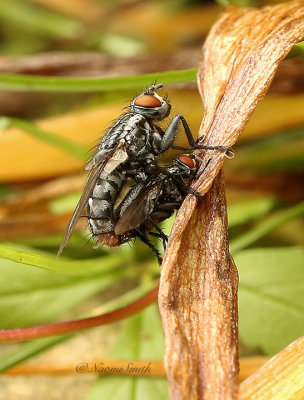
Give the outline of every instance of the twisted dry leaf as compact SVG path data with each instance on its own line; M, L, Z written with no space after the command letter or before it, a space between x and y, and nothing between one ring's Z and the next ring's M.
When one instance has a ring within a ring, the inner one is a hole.
M217 178L203 202L196 209L197 201L193 195L188 196L176 218L163 264L159 296L159 304L164 327L166 349L165 362L172 399L237 399L237 305L236 301L237 275L228 253L226 214L222 178ZM204 136L206 144L232 146L238 138L255 108L267 91L278 66L294 44L304 39L304 1L296 1L258 10L246 8L229 7L211 30L203 49L203 59L199 67L198 82L205 109L205 114L200 130L200 136ZM224 155L219 152L211 155L206 151L202 156L204 166L210 162L193 186L200 194L206 194L223 165Z

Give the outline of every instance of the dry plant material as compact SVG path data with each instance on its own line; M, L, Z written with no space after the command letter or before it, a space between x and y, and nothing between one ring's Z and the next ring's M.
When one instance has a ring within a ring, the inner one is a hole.
M203 39L207 33L218 14L220 7L215 4L193 6L186 9L185 8L172 10L166 10L161 2L150 2L140 1L136 7L126 7L116 13L115 18L108 21L107 28L108 32L117 32L128 37L136 37L145 42L152 51L165 52L179 48L192 43L196 44L199 38ZM143 24L137 23L144 20Z
M240 358L239 363L240 364L239 381L242 382L254 373L261 367L269 360L269 357L265 356L251 356L253 357L248 357Z
M70 213L59 215L53 215L48 212L37 212L37 209L35 213L12 216L8 216L4 218L0 218L0 241L5 241L17 239L32 238L32 237L36 238L44 235L48 235L62 233L66 227L70 219ZM80 220L75 231L83 231L86 227L86 222Z
M200 206L200 213L196 213L190 221L187 227L187 235L183 239L183 251L177 255L176 268L171 274L169 284L172 291L167 303L162 303L163 321L166 337L166 344L167 350L166 363L172 399L200 398L205 399L227 399L234 398L238 385L238 357L237 298L238 276L232 259L230 258L228 244L226 203L222 176L218 176ZM204 368L205 364L212 368ZM173 336L168 337L168 331ZM159 292L162 300L163 293ZM198 233L201 240L197 240ZM170 351L168 355L168 344Z
M164 377L165 375L163 361L139 360L94 360L96 361L82 362L77 365L76 363L62 364L50 364L28 365L19 365L6 371L5 374L10 375L35 375L39 374L50 375L57 375L89 373L98 374L104 376L123 375L121 376Z
M304 172L297 172L281 171L254 176L241 174L235 170L226 175L226 182L228 187L249 191L251 190L272 195L275 195L281 199L290 202L295 202L304 201L304 192L303 190Z
M292 343L271 359L257 371L243 382L240 387L240 400L303 400L304 396L304 337L301 337Z
M96 360L88 362L83 362L79 365L82 367L82 371L77 370L75 363L61 364L53 364L49 363L41 364L23 364L13 367L8 370L4 371L4 374L9 375L68 375L82 372L91 373L102 373L98 371L98 366L105 368L109 367L110 371L103 373L109 376L116 375L121 375L153 377L157 376L162 377L166 377L163 361L139 360ZM240 381L244 380L257 371L257 369L264 365L269 358L262 356L256 356L254 357L240 359ZM128 365L139 369L139 372L129 372ZM143 366L149 366L149 370L140 370Z
M163 264L159 296L159 303L164 327L166 348L165 363L172 399L200 399L209 400L237 398L237 313L236 294L237 278L233 263L229 257L227 241L225 200L221 178L218 178L198 208L195 196L189 195L179 211L172 232ZM233 146L258 103L266 93L278 66L295 43L304 39L304 1L297 1L260 9L229 7L211 30L203 49L203 59L199 67L198 82L205 109L205 113L199 136L205 136L204 144ZM203 195L208 191L223 165L224 155L219 152L214 154L202 153L203 167L210 162L193 187Z
M41 204L47 207L46 202L55 198L79 191L80 192L83 188L85 177L82 175L76 175L78 176L61 177L45 183L37 187L26 190L21 193L14 193L7 196L0 203L0 217L11 214L14 215L23 211L28 211L32 210L33 212L37 211L37 205Z
M33 3L43 7L49 8L51 10L71 16L76 17L88 23L97 22L103 15L102 7L97 0L65 0L64 2L60 0L28 0Z

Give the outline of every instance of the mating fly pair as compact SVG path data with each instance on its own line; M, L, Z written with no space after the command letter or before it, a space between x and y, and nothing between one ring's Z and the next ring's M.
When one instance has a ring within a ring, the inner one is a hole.
M135 237L139 238L151 248L157 256L159 263L161 259L158 252L149 240L147 232L162 238L165 246L166 237L158 226L159 222L171 215L175 209L179 208L190 188L185 182L183 178L194 178L198 169L197 156L191 155L181 155L175 159L173 165L169 167L160 167L156 158L170 148L185 150L201 149L231 151L223 146L206 146L197 144L194 140L189 127L183 116L177 113L164 132L157 124L170 115L171 106L167 96L162 98L155 92L164 85L158 84L150 87L132 100L129 110L118 118L106 133L99 146L97 151L87 165L89 172L83 192L67 228L58 253L58 257L66 245L85 207L86 215L91 233L95 240L95 247L102 245L117 246ZM181 121L190 146L186 148L173 145ZM121 199L123 190L130 179L134 185L125 197ZM157 233L150 232L155 228Z

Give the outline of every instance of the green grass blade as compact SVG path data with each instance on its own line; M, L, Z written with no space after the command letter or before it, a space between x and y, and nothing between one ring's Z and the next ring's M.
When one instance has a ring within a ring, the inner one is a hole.
M187 82L196 80L196 69L188 69L186 70L159 72L133 76L106 78L63 78L44 76L16 75L10 74L0 74L0 89L6 90L46 92L90 92L107 91L138 88L142 88L149 85L157 79L157 81L165 84L169 84Z
M232 254L234 254L252 244L278 227L288 221L298 217L304 214L304 201L284 211L280 212L279 214L271 217L261 224L255 227L248 232L238 237L230 242L230 250Z
M286 58L288 59L296 57L300 58L304 58L304 41L302 41L293 46L293 47Z
M123 264L130 262L125 253L123 257L119 254L113 254L98 258L95 258L91 260L82 260L76 261L62 257L58 259L54 257L49 257L25 251L21 251L4 245L0 245L0 258L16 262L22 264L42 268L65 275L72 276L84 276L102 272L106 273Z

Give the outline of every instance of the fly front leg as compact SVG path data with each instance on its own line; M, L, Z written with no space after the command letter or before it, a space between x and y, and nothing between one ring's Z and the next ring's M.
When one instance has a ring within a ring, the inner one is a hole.
M197 149L214 150L218 150L225 151L228 158L232 158L234 154L232 149L228 147L224 146L213 146L203 145L199 144L200 138L195 140L188 124L184 117L180 114L177 114L171 122L168 127L163 137L161 142L162 148L166 146L165 151L170 147L178 150L189 151ZM190 147L175 146L173 143L177 133L179 125L179 122L181 122L183 126Z
M172 120L166 130L167 131L163 131L160 127L156 126L157 131L162 134L162 136L161 140L158 145L159 145L159 147L158 151L160 154L165 152L166 151L171 147L173 147L173 143L176 137L178 130L180 122L182 116L178 113Z
M177 114L172 120L166 130L167 131L163 131L160 127L156 126L155 127L162 136L162 138L159 144L159 152L162 153L169 149L171 147L175 149L186 150L192 150L196 148L196 142L194 139L188 124L185 119L181 114ZM176 137L180 123L181 121L190 147L186 148L178 146L174 146L173 143Z

